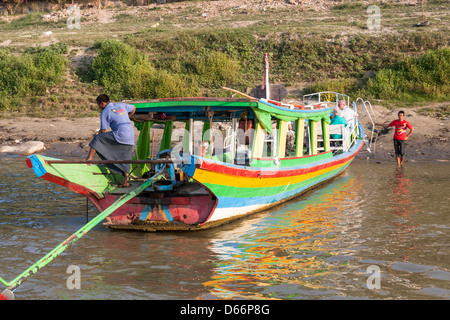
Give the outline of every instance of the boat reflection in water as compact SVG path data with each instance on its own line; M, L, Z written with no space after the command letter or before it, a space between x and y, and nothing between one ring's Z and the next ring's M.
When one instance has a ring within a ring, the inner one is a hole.
M350 238L359 239L358 234L352 235L354 229L359 230L363 214L358 211L358 203L362 201L362 183L345 173L329 184L301 197L301 201L293 200L275 209L258 214L252 219L240 222L241 226L226 227L215 236L209 249L217 255L218 260L211 280L203 283L213 296L220 298L234 298L238 297L256 299L266 298L283 299L296 298L300 295L310 295L331 294L321 279L329 274L330 278L336 270L331 273L330 264L336 256L336 261L352 259L350 251L339 250L340 237L344 237L348 246Z

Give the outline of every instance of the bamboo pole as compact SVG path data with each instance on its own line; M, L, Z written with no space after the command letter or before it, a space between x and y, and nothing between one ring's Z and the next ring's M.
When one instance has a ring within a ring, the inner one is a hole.
M50 165L59 164L115 164L124 164L128 163L133 164L156 164L179 163L183 163L183 159L157 159L153 160L93 160L89 161L83 160L45 160L45 163Z
M239 91L229 88L225 87L222 87L222 89L230 91L241 95L249 99L253 100L258 101L258 99L254 97L248 95Z
M15 289L45 266L60 254L71 244L79 239L104 219L131 199L141 193L148 187L164 177L161 174L165 167L164 165L155 175L127 194L125 194L118 199L110 206L85 225L59 245L13 280L9 282L0 277L0 282L6 286L7 286L10 291Z

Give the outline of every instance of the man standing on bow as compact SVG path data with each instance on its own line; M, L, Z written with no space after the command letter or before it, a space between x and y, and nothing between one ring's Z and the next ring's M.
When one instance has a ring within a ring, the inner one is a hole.
M96 101L98 105L102 110L100 118L101 123L99 132L89 144L90 148L86 161L91 161L95 153L103 160L131 160L134 143L134 132L132 124L129 117L135 113L135 106L123 103L111 103L109 98L106 94L102 94L97 97ZM124 177L124 181L118 187L129 187L129 179L130 163L116 163L106 166L116 172L121 173ZM113 131L106 132L110 127Z

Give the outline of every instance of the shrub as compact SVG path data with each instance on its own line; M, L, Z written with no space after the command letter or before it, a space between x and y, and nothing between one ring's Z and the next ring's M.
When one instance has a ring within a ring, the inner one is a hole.
M202 56L198 56L195 63L199 81L205 86L215 88L228 85L236 81L239 74L239 62L233 59L227 57L227 55L219 51L214 51Z
M195 86L189 86L187 82L179 76L171 74L165 74L156 70L149 61L147 56L129 45L116 40L106 40L99 45L100 49L99 53L94 59L91 65L91 70L92 76L95 82L104 87L105 91L109 93L112 99L141 99L162 98L161 93L165 97L181 96L187 94L193 94L195 91Z
M440 50L431 51L417 58L409 57L395 64L389 68L383 69L376 73L374 77L370 78L362 91L366 94L375 98L394 101L399 100L403 100L410 102L425 100L443 100L450 97L450 81L448 75L450 72L450 48L438 49Z
M17 55L13 55L9 52L5 50L0 50L0 108L9 110L21 105L21 101L25 98L33 96L41 96L45 94L47 89L58 84L62 81L64 74L67 69L67 62L64 56L52 46L45 48L39 48L32 51Z
M111 97L114 99L122 97L131 98L141 97L148 95L143 86L144 79L149 78L154 70L146 57L130 46L116 40L106 40L100 44L100 49L99 53L92 62L91 67L93 77L98 84L103 86L106 92L110 93Z
M194 97L198 95L199 89L197 83L193 80L185 79L177 75L171 74L164 71L157 71L150 80L148 84L149 87L152 88L152 97L157 98L183 97L188 96Z

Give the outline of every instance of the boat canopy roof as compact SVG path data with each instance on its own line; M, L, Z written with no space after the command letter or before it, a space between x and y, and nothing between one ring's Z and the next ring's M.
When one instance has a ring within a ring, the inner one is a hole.
M244 115L249 119L253 119L256 117L266 130L271 132L271 122L273 118L285 121L294 121L300 119L307 119L315 122L323 120L330 124L330 116L331 108L325 107L324 109L321 105L311 106L309 110L303 106L288 104L283 104L279 102L263 99L251 99L247 98L243 99L229 98L169 98L167 99L159 99L140 101L123 101L136 106L136 117L132 120L139 121L152 121L156 122L177 121L186 121L190 119L205 121L223 121L230 120L234 118L240 118ZM145 117L139 118L140 115Z

